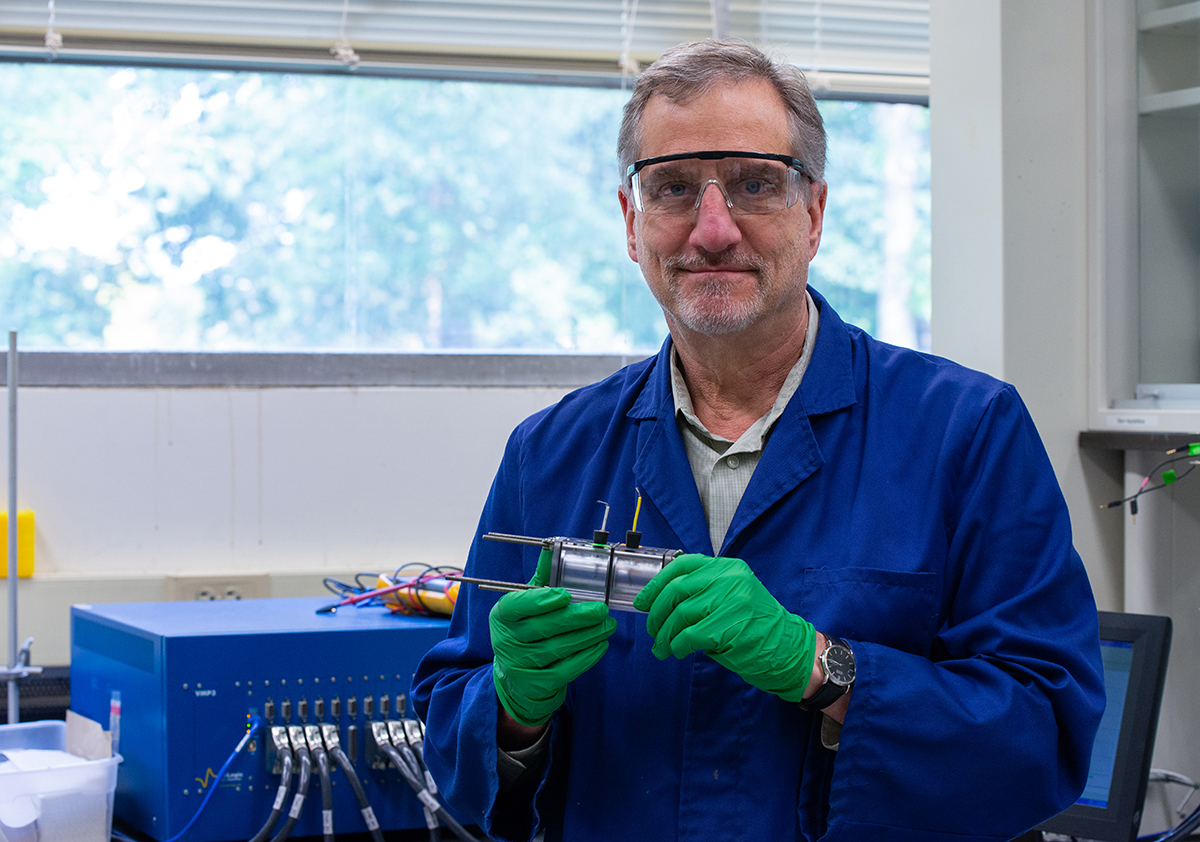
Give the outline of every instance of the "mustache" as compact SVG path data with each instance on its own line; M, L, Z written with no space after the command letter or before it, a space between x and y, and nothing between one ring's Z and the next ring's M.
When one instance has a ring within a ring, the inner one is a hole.
M674 270L702 271L716 267L746 271L761 271L764 267L763 261L752 256L740 255L732 250L728 250L718 253L693 253L674 255L663 261L664 265L667 269Z

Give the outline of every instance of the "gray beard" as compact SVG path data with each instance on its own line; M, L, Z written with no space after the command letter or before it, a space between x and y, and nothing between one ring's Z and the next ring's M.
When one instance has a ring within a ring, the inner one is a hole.
M722 255L715 255L710 259L690 255L670 259L664 263L666 286L674 303L674 309L670 313L680 324L702 335L721 335L739 332L749 327L762 314L765 298L765 288L770 283L764 275L766 268L760 260L721 259ZM757 281L754 293L749 299L732 300L726 285L719 281L707 281L684 294L678 281L680 270L700 270L717 265L731 265L756 273Z

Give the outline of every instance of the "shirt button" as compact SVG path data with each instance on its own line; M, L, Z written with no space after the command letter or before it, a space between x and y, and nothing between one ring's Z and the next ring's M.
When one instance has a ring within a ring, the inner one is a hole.
M728 456L727 462L729 469L737 469L740 464L740 460L736 455Z

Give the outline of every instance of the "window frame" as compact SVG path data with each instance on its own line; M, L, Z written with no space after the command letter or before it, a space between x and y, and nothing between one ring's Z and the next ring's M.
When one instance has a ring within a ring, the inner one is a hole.
M646 354L605 354L504 352L244 351L231 352L121 351L20 349L18 336L19 385L31 387L141 388L496 387L529 388L579 387L603 378ZM64 47L52 51L43 44L47 30L30 27L30 8L46 9L44 3L16 0L12 13L0 14L0 62L52 61L59 64L332 75L349 74L373 77L613 88L629 87L632 81L610 54L598 55L577 48L551 52L500 46L484 49L452 45L438 50L376 42L353 46L361 61L353 68L329 55L335 31L326 43L260 38L245 39L172 31L168 24L158 31L112 32L101 27L71 31L64 16L57 20L64 29ZM814 81L814 96L824 100L929 104L928 40L917 69L886 65L814 67L797 60ZM679 40L688 33L682 21L663 13L658 20L643 10L642 30L651 34L631 56L645 65L656 56L646 45ZM911 0L886 0L881 5L898 14L927 14L928 3ZM739 13L736 0L718 0L714 18ZM880 13L881 0L873 0L847 15ZM170 9L180 4L173 1L147 5Z
M0 57L94 61L117 55L187 67L227 61L307 67L326 72L427 73L446 79L458 73L494 72L618 79L651 62L673 43L710 36L744 38L809 71L816 87L839 97L859 93L888 96L929 95L929 0L788 0L767 7L759 0L444 0L383 5L362 0L250 0L240 3L198 3L193 0L74 0L58 9L42 0L7 0L0 12ZM349 48L354 65L335 56L332 48ZM50 38L59 38L59 46L46 46Z
M313 351L166 352L162 351L65 351L20 348L18 335L18 385L24 387L135 388L379 388L398 387L421 388L573 388L603 379L630 363L647 358L645 354L592 354L361 352ZM7 385L7 368L0 375L0 385Z

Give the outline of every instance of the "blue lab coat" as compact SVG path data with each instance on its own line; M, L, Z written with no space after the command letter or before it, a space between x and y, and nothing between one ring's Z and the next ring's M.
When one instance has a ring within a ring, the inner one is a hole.
M883 344L841 319L814 290L821 324L811 366L776 426L721 547L714 549L675 418L669 375L670 340L659 352L527 419L511 434L466 565L468 575L525 582L534 572L538 548L478 539L483 532L590 538L609 502L613 541L630 526L640 488L642 545L743 558L782 604L827 633L847 638L857 658L857 678L837 753L820 744L820 716L759 690L703 654L657 661L642 613L614 612L619 625L602 660L570 685L565 703L552 720L551 757L534 801L498 797L496 717L487 614L499 595L464 585L447 639L428 652L413 682L413 702L427 726L426 759L450 807L488 831L526 840L540 823L553 840L880 840L923 842L1010 839L1071 804L1082 790L1104 700L1096 608L1084 568L1072 545L1068 511L1034 424L1013 387L943 359Z

